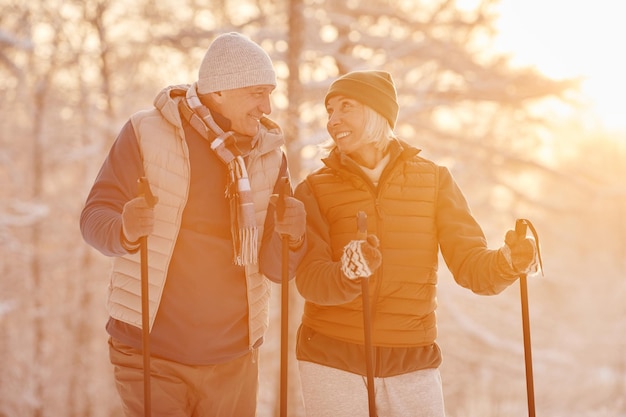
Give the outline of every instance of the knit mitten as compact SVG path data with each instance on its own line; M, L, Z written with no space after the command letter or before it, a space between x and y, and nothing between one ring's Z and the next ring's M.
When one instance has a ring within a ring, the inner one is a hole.
M347 278L352 279L365 278L370 277L381 264L382 260L382 255L378 248L379 244L378 238L374 235L368 235L367 240L351 240L344 248L341 260L341 268L343 273Z

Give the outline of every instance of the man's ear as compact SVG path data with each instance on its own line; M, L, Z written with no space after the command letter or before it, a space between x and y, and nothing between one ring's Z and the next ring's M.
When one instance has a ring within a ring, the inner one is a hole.
M219 111L219 110L226 99L226 97L223 93L223 91L218 91L210 93L210 101L215 104L211 107L217 108L215 109Z
M212 105L213 103L217 104L221 103L223 99L223 95L221 91L217 91L215 92L208 93L201 95L199 95L199 98L203 105L210 108L215 107Z

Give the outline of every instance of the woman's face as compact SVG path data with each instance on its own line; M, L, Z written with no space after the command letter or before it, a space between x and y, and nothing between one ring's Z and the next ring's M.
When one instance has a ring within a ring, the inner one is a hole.
M365 109L363 104L353 99L339 95L329 99L326 107L328 115L327 130L341 152L349 155L359 151L363 146L362 139L364 131L365 121Z

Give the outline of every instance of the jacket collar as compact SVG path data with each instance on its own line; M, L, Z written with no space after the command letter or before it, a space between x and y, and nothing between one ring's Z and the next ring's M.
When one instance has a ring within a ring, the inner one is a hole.
M389 166L390 166L396 163L400 160L406 160L418 154L421 150L412 146L405 142L398 139L392 139L389 144L389 149L390 157ZM330 168L338 169L342 167L348 168L356 165L353 160L346 155L339 151L337 147L333 148L328 156L322 159L323 163Z

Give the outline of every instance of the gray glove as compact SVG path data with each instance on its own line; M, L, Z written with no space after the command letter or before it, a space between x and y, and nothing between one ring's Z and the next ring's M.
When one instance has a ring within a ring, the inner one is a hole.
M506 232L505 240L505 244L501 249L502 253L513 270L521 274L528 274L537 273L539 265L537 246L534 239L525 237L519 237L513 229Z
M133 243L138 241L140 237L147 236L153 231L155 219L154 218L154 208L149 206L144 196L140 196L129 201L124 205L122 213L122 223L124 236L129 242Z
M294 248L300 246L303 242L306 229L306 213L304 205L300 200L290 196L286 196L284 199L284 212L281 219L276 210L274 213L274 221L275 223L274 230L281 235L289 235L289 245ZM270 204L276 206L279 197L276 193L270 196Z

